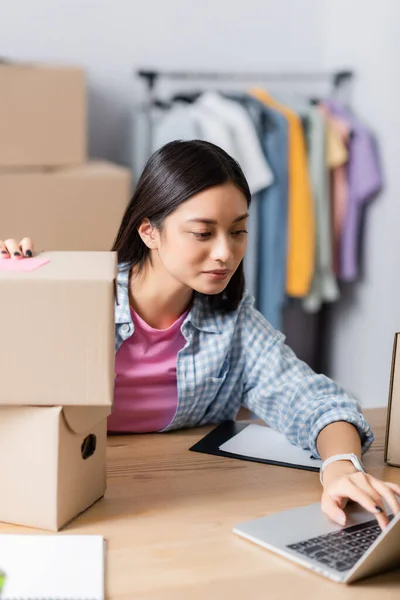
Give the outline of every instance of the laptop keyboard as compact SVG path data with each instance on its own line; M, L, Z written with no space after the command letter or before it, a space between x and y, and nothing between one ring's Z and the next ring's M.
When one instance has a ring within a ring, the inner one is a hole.
M327 567L340 571L345 571L351 569L367 550L381 533L380 527L377 523L376 519L373 520L346 528L346 527L339 531L308 539L301 542L289 545L287 547L297 552L321 563ZM389 520L393 519L393 515L388 515Z

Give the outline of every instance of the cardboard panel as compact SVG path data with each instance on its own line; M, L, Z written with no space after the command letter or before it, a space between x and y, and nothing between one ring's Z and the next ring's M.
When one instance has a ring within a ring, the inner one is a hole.
M385 445L384 460L390 465L400 467L400 333L396 333L394 339L392 358L391 372L388 405L387 421L385 441Z

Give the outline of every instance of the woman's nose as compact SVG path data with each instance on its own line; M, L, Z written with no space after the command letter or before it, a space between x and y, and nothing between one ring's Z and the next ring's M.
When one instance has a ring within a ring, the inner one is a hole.
M213 260L221 262L225 264L229 262L232 256L232 249L230 240L223 235L216 240L211 253L211 257Z

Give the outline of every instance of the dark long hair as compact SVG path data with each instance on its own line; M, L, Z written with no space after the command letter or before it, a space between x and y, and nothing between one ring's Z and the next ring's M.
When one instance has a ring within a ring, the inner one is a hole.
M152 225L160 229L165 218L191 197L208 188L230 182L237 186L244 195L249 207L251 199L248 183L238 163L217 145L201 140L170 142L155 152L148 161L139 180L134 194L124 214L113 248L117 253L119 263L128 263L129 267L137 266L140 271L150 257L150 250L143 242L138 232L138 228L144 219L148 218ZM245 282L242 261L224 291L215 295L207 295L210 305L216 310L228 312L236 309L243 295Z

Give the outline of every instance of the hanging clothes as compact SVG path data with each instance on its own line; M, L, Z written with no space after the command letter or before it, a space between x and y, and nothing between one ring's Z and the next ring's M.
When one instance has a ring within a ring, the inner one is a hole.
M369 129L360 121L345 107L336 100L331 99L324 102L332 114L345 120L351 130L349 145L348 184L348 203L344 221L340 250L339 276L342 281L351 282L358 279L360 271L359 244L363 211L369 201L373 199L383 187L383 179L376 144L373 136Z
M331 253L332 242L331 201L326 151L326 126L324 117L318 107L299 95L286 93L278 96L279 100L286 104L300 116L303 125L308 157L308 165L316 223L316 239L314 271L310 290L303 302L304 309L308 312L315 312L319 310L323 302L332 302L337 300L339 296L339 290L333 268L332 251Z
M330 174L331 209L332 219L332 243L331 250L333 269L337 279L340 271L340 246L348 200L348 193L347 166L349 155L348 147L351 130L344 120L331 114L326 106L320 104L318 108L325 118L327 127L327 161Z
M152 152L156 151L167 143L174 140L184 140L197 139L201 134L201 130L198 121L193 113L190 105L176 102L167 110L158 115L153 124L152 147Z
M236 142L237 153L233 156L240 164L246 176L252 195L268 187L273 181L273 174L269 164L262 150L257 134L251 121L245 109L236 102L214 92L206 92L200 96L194 104L195 109L200 107L216 117L230 129Z
M258 240L260 236L258 215L257 214L258 196L273 183L274 177L269 163L263 151L255 128L246 110L237 102L214 92L206 92L199 97L193 106L195 111L200 111L202 118L201 125L204 139L210 140L216 128L216 124L204 123L209 119L217 120L230 131L234 144L231 152L222 143L218 144L228 152L241 166L247 179L252 196L252 201L249 211L248 229L249 233L247 250L244 260L244 272L247 290L257 299L258 263Z
M179 139L185 140L194 139L202 139L218 145L238 161L244 172L252 194L254 194L270 185L273 180L272 171L264 155L253 126L245 110L237 103L227 99L216 93L208 92L203 94L192 104L175 103L154 123L153 144L153 152L168 142Z
M199 96L192 104L174 103L171 109L164 113L155 124L153 139L153 152L168 142L177 139L202 139L215 144L222 148L241 165L249 185L253 200L249 213L249 230L251 234L249 238L248 249L244 262L244 269L247 288L254 297L257 293L257 259L258 219L253 207L258 193L273 183L273 174L265 156L253 125L245 109L237 103L212 92L207 92Z
M170 108L160 113L154 122L153 137L153 151L175 139L204 139L221 147L240 164L248 181L252 196L248 222L249 238L244 264L246 287L256 299L256 306L275 328L284 332L288 343L300 358L314 368L318 366L326 328L321 316L329 304L339 299L338 280L353 281L359 274L358 244L362 209L383 185L376 147L371 133L350 111L335 100L312 103L296 94L273 95L259 88L245 94L224 94L216 92L206 92L173 101Z
M188 108L198 125L200 139L210 142L222 148L231 156L237 160L240 155L240 145L229 125L205 107L197 103L195 103Z
M326 160L326 131L324 118L317 108L306 99L294 93L286 93L273 96L298 115L302 127L307 153L307 164L312 193L313 207L315 219L315 251L314 268L310 290L304 298L292 298L288 297L286 303L282 305L282 329L286 337L287 342L299 358L314 368L317 362L319 311L323 302L327 300L332 301L336 300L338 296L338 289L333 271L333 266L331 256L324 253L324 244L331 244L331 221L328 170Z
M286 117L289 125L289 195L288 218L288 242L286 291L289 296L298 297L303 297L309 293L314 270L315 244L315 222L311 187L307 167L307 159L305 143L300 118L291 110L271 97L266 91L259 89L251 90L251 95L257 98L268 106L277 110Z
M332 253L332 228L331 195L327 157L327 134L325 120L317 106L309 105L308 113L310 126L309 133L310 178L311 178L317 223L316 234L316 251L315 270L310 291L303 303L304 309L308 312L315 312L319 311L323 303L337 301L339 297L339 290L335 276Z
M154 123L153 142L152 152L156 151L167 143L176 140L204 139L221 147L232 156L237 156L238 150L233 134L227 126L220 119L201 107L192 104L182 103L178 101L173 103L172 107L164 112Z
M257 201L257 210L260 234L258 240L256 260L258 267L257 306L260 311L276 329L282 330L282 311L286 298L287 227L288 209L288 122L284 115L248 94L234 98L246 108L259 135L265 155L272 169L274 180L270 186L258 194Z

